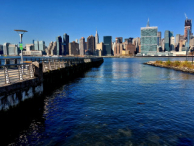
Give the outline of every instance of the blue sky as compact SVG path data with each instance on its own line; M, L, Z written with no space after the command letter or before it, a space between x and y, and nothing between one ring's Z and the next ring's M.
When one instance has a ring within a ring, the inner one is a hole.
M158 26L158 31L162 31L162 38L164 35L164 31L169 30L174 32L174 36L177 34L184 34L184 24L185 18L184 13L186 13L189 19L194 19L194 0L188 0L187 1L181 0L120 0L122 1L114 0L76 0L72 1L68 0L0 0L0 6L1 4L0 13L0 44L3 44L4 42L17 43L19 42L19 35L12 30L17 29L23 29L28 31L23 38L23 44L31 43L33 39L36 40L44 40L47 46L51 41L55 41L57 36L61 36L65 33L70 34L70 41L78 40L82 37L86 38L90 35L95 35L96 28L98 30L100 43L103 39L103 36L110 35L115 41L115 37L121 37L125 38L132 37L140 37L140 28L146 26L148 16L150 20L150 26Z

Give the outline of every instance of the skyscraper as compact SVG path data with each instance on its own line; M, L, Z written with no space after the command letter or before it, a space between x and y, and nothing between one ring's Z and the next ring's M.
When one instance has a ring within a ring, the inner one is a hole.
M45 41L39 41L39 50L41 51L45 51Z
M70 43L69 44L69 55L79 55L79 44L74 41Z
M147 55L147 53L157 53L157 37L158 27L150 27L149 23L149 19L148 18L148 22L146 27L142 27L141 30L141 53Z
M117 38L117 43L122 43L123 41L123 37L117 37L116 40Z
M5 55L9 55L9 51L8 47L10 43L4 43L3 46L3 54Z
M80 40L79 49L80 47L80 54L82 57L85 53L85 46L84 48L85 44L85 38L83 36Z
M34 41L34 48L35 50L39 50L39 41Z
M112 36L104 36L103 39L104 46L103 49L103 55L106 56L111 56L112 54L112 50L111 52L112 48Z
M189 29L191 35L192 33L192 20L187 18L186 17L185 23L184 34L184 38L187 38L187 29Z
M63 37L59 36L57 38L56 36L57 49L57 55L62 55L62 38Z
M91 55L93 55L95 50L95 37L91 35L91 37L90 35L87 39L87 45L88 53Z
M95 40L95 50L96 48L96 47L99 42L99 38L97 30L96 29Z
M157 32L158 41L158 45L161 46L161 32Z
M164 43L164 50L166 51L170 51L170 31L166 30L165 32L164 41L165 45Z
M0 54L3 54L3 45L0 45Z
M168 30L165 31L165 36L164 40L165 46L164 44L165 49L164 50L169 52L170 51L173 49L174 51L174 45L175 45L174 41L173 32ZM173 48L171 45L173 44ZM172 39L170 38L173 37ZM172 44L171 43L172 40Z
M69 53L69 35L67 35L66 32L63 36L63 49L62 54L64 55L68 55Z

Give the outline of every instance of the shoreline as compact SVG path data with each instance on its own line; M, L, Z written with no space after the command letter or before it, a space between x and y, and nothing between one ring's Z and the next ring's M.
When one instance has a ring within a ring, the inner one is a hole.
M180 71L187 73L189 73L194 74L194 69L191 69L187 67L180 67L182 68L172 66L168 66L161 64L156 64L156 61L151 61L147 62L142 64L144 64L157 67L166 68L175 70Z

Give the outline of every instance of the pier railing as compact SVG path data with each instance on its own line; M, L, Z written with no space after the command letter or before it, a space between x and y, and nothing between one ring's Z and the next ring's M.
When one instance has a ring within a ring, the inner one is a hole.
M28 63L25 63L21 64L14 64L0 65L0 86L2 86L8 84L15 83L19 81L22 81L27 79L34 78L34 69L33 64Z
M0 87L5 85L15 83L19 81L27 80L33 78L34 78L35 68L35 67L32 62L36 62L42 63L42 68L43 73L46 72L54 70L80 64L83 63L88 63L98 61L103 59L101 58L94 57L90 58L76 58L72 57L66 58L57 58L51 57L53 58L48 57L50 58L28 58L24 59L24 63L20 64L20 59L16 58L9 58L1 59L0 62Z

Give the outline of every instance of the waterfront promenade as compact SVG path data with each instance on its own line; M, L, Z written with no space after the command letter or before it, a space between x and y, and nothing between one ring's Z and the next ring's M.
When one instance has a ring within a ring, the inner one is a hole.
M29 98L33 98L35 96L40 96L48 90L51 91L54 89L53 86L58 86L73 77L82 72L86 71L86 70L95 66L98 66L103 63L103 58L98 57L76 58L73 57L69 58L41 58L37 59L31 58L26 59L23 64L10 64L10 62L17 62L17 59L13 58L4 60L5 65L1 65L0 73L0 110L7 110L17 105L21 102Z

